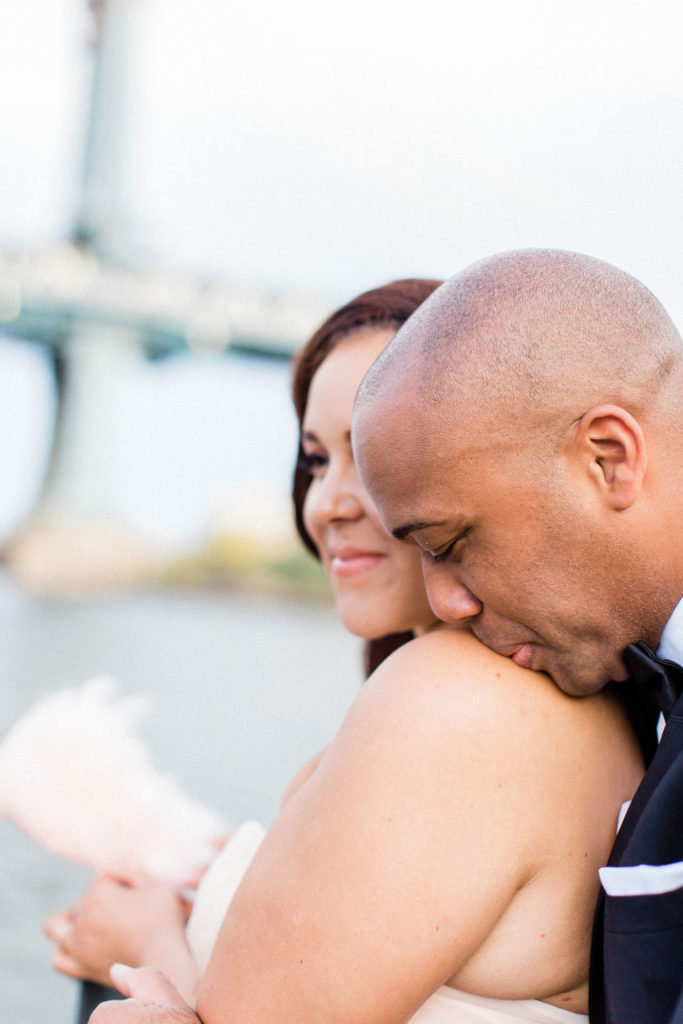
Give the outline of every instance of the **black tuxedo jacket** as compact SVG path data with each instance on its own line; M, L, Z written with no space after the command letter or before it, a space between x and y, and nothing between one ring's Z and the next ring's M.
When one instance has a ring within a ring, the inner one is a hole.
M589 1016L591 1024L683 1024L683 887L674 891L655 895L609 896L602 891L597 907L592 949ZM641 864L663 865L683 861L683 699L681 695L669 718L662 739L621 827L608 864L619 867Z

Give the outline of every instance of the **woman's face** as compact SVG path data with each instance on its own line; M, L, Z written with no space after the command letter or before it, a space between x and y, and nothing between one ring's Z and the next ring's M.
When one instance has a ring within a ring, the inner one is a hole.
M417 549L392 538L382 527L374 507L357 474L351 446L351 420L355 396L363 376L394 335L395 328L369 327L356 330L329 354L312 379L302 429L302 447L307 466L313 478L304 503L304 522L332 582L338 612L345 626L352 632L369 639L411 629L423 631L436 621L427 601Z

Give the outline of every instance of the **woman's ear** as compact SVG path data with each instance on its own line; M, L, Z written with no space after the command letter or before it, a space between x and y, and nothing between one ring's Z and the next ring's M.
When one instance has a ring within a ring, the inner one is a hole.
M613 405L599 405L588 410L575 426L575 432L572 446L606 501L615 511L622 511L632 506L640 494L647 463L647 451L643 431L637 420L623 408Z

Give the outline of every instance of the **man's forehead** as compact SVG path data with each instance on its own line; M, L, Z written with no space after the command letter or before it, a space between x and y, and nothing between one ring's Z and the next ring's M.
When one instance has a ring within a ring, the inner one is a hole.
M479 429L464 429L463 417L454 415L452 408L438 408L415 397L406 402L398 387L370 397L357 405L352 431L355 456L361 477L375 504L387 531L402 537L421 529L452 522L466 513L462 499L476 468L480 467L487 438L481 438Z
M372 396L356 403L352 424L352 440L355 454L362 474L367 464L373 474L382 476L386 472L390 475L399 470L403 471L406 467L396 463L424 455L427 425L418 404L401 402L400 396L392 395Z
M376 506L385 528L397 538L402 539L419 532L442 527L459 528L466 518L459 482L460 475L455 471L452 463L448 466L437 460L408 457L407 452L398 445L390 450L386 449L367 462L363 480Z

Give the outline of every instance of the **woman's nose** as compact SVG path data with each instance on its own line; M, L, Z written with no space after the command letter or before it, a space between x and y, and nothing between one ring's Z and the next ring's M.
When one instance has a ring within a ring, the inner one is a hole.
M459 579L453 565L446 564L440 565L433 562L427 555L422 561L423 572L428 599L431 607L437 617L444 622L458 622L466 618L472 617L480 613L483 607L482 603Z
M359 518L363 513L363 508L358 495L357 479L355 475L330 469L323 478L315 481L311 484L312 513L318 522L324 524L337 520L349 520Z

